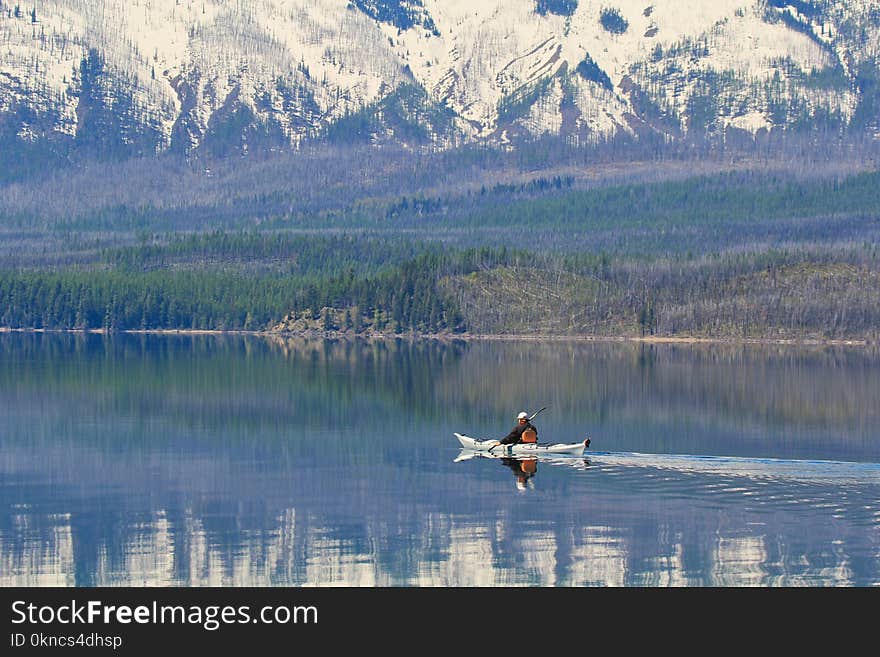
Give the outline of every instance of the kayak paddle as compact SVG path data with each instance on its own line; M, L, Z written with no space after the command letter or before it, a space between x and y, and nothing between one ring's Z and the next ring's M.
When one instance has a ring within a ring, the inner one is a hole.
M543 407L531 415L528 419L530 421L535 418L538 414L544 410L546 410L547 407Z

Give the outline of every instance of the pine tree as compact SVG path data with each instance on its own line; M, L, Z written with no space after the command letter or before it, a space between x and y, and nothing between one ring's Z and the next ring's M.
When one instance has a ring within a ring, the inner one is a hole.
M336 329L336 327L333 321L332 314L330 308L324 307L322 315L322 327L324 331L332 331Z

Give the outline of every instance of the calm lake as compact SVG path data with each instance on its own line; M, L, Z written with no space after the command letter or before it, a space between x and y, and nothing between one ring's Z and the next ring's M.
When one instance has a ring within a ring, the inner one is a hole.
M868 347L724 346L570 342L307 341L237 336L185 336L0 334L0 585L365 586L871 586L880 584L880 350ZM462 454L452 432L497 439L514 427L516 413L549 407L535 419L542 442L593 441L585 456L560 456L527 462Z

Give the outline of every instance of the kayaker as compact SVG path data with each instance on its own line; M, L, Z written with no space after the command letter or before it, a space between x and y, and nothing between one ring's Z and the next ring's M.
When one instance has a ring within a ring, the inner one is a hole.
M517 425L511 430L509 434L500 440L499 442L504 445L515 444L522 442L522 436L525 431L529 429L533 430L536 437L539 430L530 422L528 413L523 411L518 414L517 419Z

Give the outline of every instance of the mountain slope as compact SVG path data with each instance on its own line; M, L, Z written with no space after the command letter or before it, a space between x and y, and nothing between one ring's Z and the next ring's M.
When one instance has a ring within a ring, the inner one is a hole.
M587 144L612 138L653 133L672 140L690 134L756 133L781 128L878 134L880 11L873 2L833 0L589 0L267 0L41 0L30 5L0 0L0 138L8 154L19 148L123 157L171 151L228 154L299 146L309 140L384 142L444 148L472 141L503 145L548 134Z

